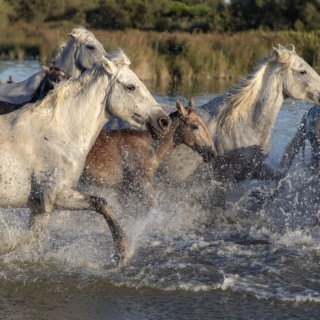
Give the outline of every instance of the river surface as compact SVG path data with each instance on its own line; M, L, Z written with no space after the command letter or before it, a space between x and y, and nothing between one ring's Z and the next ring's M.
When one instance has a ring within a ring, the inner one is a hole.
M115 267L112 260L112 245L109 230L101 217L92 212L81 211L75 212L64 211L52 213L47 238L40 251L36 251L27 228L29 213L26 209L1 209L0 217L0 319L180 319L320 319L320 231L317 218L320 211L318 179L310 173L307 167L310 151L307 146L305 162L299 155L286 179L286 186L273 201L268 201L263 208L255 206L248 196L249 188L270 189L274 184L254 181L236 185L225 210L211 208L210 201L214 196L214 182L199 181L190 188L162 188L161 183L157 184L159 208L145 213L134 199L127 199L128 204L120 205L116 194L109 190L91 190L103 195L111 201L129 240L131 259L125 266ZM311 106L299 101L287 100L280 113L272 135L272 147L268 160L270 164L276 167L286 145L294 134L303 114ZM6 80L11 73L15 81L21 81L30 74L39 70L39 65L35 60L21 63L0 61L0 80ZM155 91L154 95L160 103L174 104L176 97ZM207 102L216 92L195 95L196 106Z

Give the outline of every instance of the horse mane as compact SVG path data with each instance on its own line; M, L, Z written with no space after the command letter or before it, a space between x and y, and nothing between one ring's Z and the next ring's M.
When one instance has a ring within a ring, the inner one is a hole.
M69 80L63 81L59 83L54 84L54 89L46 95L43 99L36 102L30 105L30 104L25 105L21 110L25 109L26 111L28 106L32 106L34 108L49 108L51 111L53 116L60 107L64 105L64 101L71 97L75 96L82 93L84 88L91 82L94 86L96 82L93 78L97 79L103 72L103 75L105 71L101 63L96 66L83 72L78 78L74 79L70 78ZM109 60L111 60L119 68L130 64L130 60L122 50L118 50L108 55Z
M270 65L273 63L277 63L284 69L289 67L292 57L296 54L294 46L292 45L286 47L279 45L279 48L274 48L268 56L264 58L258 66L254 70L254 71L234 87L229 90L226 94L226 103L221 108L217 118L218 127L221 129L223 126L228 131L230 131L232 126L234 125L237 119L241 118L243 114L248 114L256 101L262 88L265 73Z

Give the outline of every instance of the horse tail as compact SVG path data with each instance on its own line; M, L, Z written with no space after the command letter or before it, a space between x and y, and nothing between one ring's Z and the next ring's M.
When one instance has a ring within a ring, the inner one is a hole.
M298 129L295 135L291 141L286 147L281 159L280 163L280 167L283 168L289 169L294 159L298 153L301 148L302 148L303 157L304 159L305 151L305 143L307 136L306 130L307 122L308 112L306 112L303 117L298 127Z

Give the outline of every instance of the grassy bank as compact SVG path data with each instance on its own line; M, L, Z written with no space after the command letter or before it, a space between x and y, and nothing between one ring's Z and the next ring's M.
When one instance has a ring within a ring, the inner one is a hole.
M91 30L103 44L108 52L119 47L123 48L131 59L133 68L143 80L148 82L152 86L164 87L169 86L193 86L202 87L203 91L218 91L216 85L221 81L235 82L239 78L252 71L253 66L275 46L279 43L284 45L289 44L295 44L297 52L317 70L320 56L319 43L320 31L306 33L293 31L275 32L254 31L229 34L213 33L209 34L169 33L143 32L134 30L130 31L117 31ZM0 59L12 59L39 58L43 64L47 64L51 57L53 52L66 38L70 27L46 28L23 24L9 26L0 33Z

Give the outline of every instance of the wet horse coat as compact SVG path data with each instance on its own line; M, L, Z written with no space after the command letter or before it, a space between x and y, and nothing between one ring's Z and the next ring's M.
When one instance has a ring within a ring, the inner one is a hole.
M320 98L320 76L300 57L296 53L294 47L286 48L279 45L279 48L274 48L271 52L255 69L250 75L236 86L202 106L203 110L202 116L213 138L218 155L213 164L213 171L217 178L223 181L236 181L248 178L270 180L282 178L283 174L273 170L265 162L265 158L269 155L271 132L283 102L285 98L289 97L314 103L318 103ZM200 164L200 160L190 159L192 155L188 155L185 149L180 147L177 151L172 154L169 160L170 164L169 179L183 180L193 173ZM187 161L192 165L186 166ZM172 173L179 173L174 177Z
M311 167L314 169L319 169L320 163L320 105L313 105L304 115L298 127L296 134L287 146L283 154L280 164L281 168L289 169L294 159L298 153L301 148L304 154L305 144L307 140L310 142L311 148Z
M50 91L54 89L54 84L61 83L59 82L67 80L71 77L59 69L55 67L51 67L51 68L45 71L45 75L35 92L33 93L29 102L25 103L16 104L2 101L0 101L0 115L2 115L19 109L28 103L32 103L44 98Z
M82 27L75 27L69 34L69 39L57 50L57 54L52 64L73 78L77 77L85 70L91 68L96 64L100 63L101 57L106 55L106 52L101 44L94 36L91 32ZM32 95L39 86L45 75L45 70L42 70L21 82L0 84L0 101L15 104L24 104L30 102L32 98Z
M103 126L112 117L118 117L128 121L132 125L142 129L149 128L155 136L167 133L170 120L164 113L143 84L129 68L129 60L122 51L110 56L110 60L103 57L100 65L85 72L79 78L69 80L60 85L42 100L34 104L27 105L21 109L0 117L0 127L1 131L0 142L0 207L29 207L31 211L30 226L39 240L49 221L51 212L56 208L74 210L89 209L97 211L104 217L110 228L118 257L123 258L126 254L126 240L122 230L104 199L87 195L76 190L79 178L84 167L86 157Z
M165 161L166 157L180 144L184 144L202 156L204 162L208 162L212 161L216 152L213 147L213 142L206 127L194 110L194 104L192 99L189 109L185 109L177 100L177 111L170 114L172 125L168 134L158 142L154 142L150 134L140 131L127 129L121 130L111 130L103 129L99 135L93 147L88 154L84 171L80 180L86 185L91 184L100 186L117 188L123 191L134 189L150 205L154 205L153 190L152 185L153 185L156 173L161 163Z

